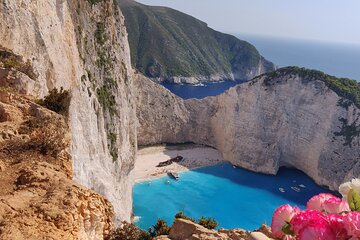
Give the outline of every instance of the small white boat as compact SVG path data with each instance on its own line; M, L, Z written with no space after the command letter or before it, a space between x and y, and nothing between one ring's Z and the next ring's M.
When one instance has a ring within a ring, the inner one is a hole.
M234 164L233 166L234 170L236 167Z
M284 188L279 188L279 191L283 193L285 192Z
M168 172L168 175L176 180L179 180L180 178L179 174L175 172Z
M292 186L291 189L297 192L300 192L301 191L300 188Z
M302 184L300 184L299 187L304 188L306 188L306 186Z
M164 183L169 184L170 184L170 181L168 180Z

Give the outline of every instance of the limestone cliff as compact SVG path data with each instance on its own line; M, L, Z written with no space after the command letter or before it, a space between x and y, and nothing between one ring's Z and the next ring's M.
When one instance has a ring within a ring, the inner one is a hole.
M27 239L31 240L46 239L103 239L111 230L113 226L113 209L109 201L102 196L75 183L72 179L72 166L69 151L71 140L68 126L65 118L36 104L31 98L15 93L9 88L0 87L0 180L1 184L0 193L0 239Z
M33 67L35 73L27 79L14 76L14 79L23 79L18 85L23 92L37 97L43 97L50 89L63 87L71 90L71 102L69 112L69 120L72 141L71 152L75 179L82 184L106 196L113 203L117 218L129 221L131 213L131 183L127 176L133 165L136 148L135 108L132 92L132 73L127 36L122 15L112 0L96 1L79 0L55 1L42 0L36 1L24 0L20 1L2 0L0 6L0 45L12 51Z
M281 166L294 167L305 172L319 184L328 186L332 189L337 189L339 184L353 177L359 176L360 172L359 160L360 156L360 110L354 103L342 97L331 88L323 78L306 74L302 74L302 70L290 71L278 70L274 77L263 75L249 82L235 86L226 92L216 97L211 97L201 100L192 99L184 101L174 96L166 90L142 79L139 87L137 110L139 118L138 140L139 144L144 145L166 142L172 143L189 142L204 144L215 147L223 154L224 158L234 164L254 171L275 174Z

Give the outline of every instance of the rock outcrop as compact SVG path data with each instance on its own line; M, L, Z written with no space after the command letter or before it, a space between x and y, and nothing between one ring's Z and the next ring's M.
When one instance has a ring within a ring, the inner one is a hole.
M185 101L175 97L162 87L156 87L144 79L138 84L139 94L137 108L139 119L138 140L139 144L144 145L167 142L168 143L192 142L208 145L216 148L223 154L224 158L236 165L254 171L275 174L281 166L293 167L303 171L321 185L327 186L335 190L343 182L359 175L360 171L359 161L360 157L360 111L356 104L334 92L324 79L311 76L312 71L303 70L287 71L277 70L279 74L272 78L268 74L258 77L249 82L235 86L226 92L216 97L209 97L202 100L191 99ZM310 72L308 76L300 71Z
M242 229L235 229L227 230L223 229L215 230L208 229L204 227L189 220L177 218L171 228L169 236L161 238L159 239L184 240L268 240L273 239L268 237L270 233L268 228L264 226L258 230L253 232L246 231Z
M3 0L0 5L0 46L11 50L16 56L6 64L7 69L0 69L1 82L5 76L24 93L38 97L43 97L50 89L63 87L71 90L71 102L69 112L69 121L72 141L71 152L73 164L74 178L80 183L106 196L113 204L118 220L130 220L132 207L131 196L132 183L127 176L133 165L137 145L136 138L135 104L133 94L132 68L130 62L130 55L123 15L112 0L96 1L79 0L51 1L46 0L32 1L27 0L23 1ZM14 75L13 71L20 59L34 68L31 76L24 77L20 71Z
M34 103L32 99L12 92L8 89L0 88L1 99L0 104L0 178L1 185L0 192L0 239L27 239L31 240L40 239L102 239L113 229L113 209L109 201L102 196L75 183L72 179L72 165L69 150L71 141L69 128L64 117L48 110Z

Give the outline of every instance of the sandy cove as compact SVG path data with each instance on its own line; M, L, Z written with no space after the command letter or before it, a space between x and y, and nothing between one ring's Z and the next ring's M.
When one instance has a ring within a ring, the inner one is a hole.
M201 145L191 144L180 144L178 145L160 145L142 148L138 150L134 168L131 173L134 180L136 182L149 180L167 175L167 172L172 171L177 172L181 172L200 167L215 165L225 161L219 151L215 149ZM171 165L163 167L155 167L161 162L166 161L177 156L181 156L185 158L179 163L172 163Z

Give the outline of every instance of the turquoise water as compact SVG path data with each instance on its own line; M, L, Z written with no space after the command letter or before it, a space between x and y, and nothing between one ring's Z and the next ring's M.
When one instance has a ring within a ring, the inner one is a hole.
M166 177L150 181L135 184L133 191L134 207L134 214L140 218L136 224L143 229L147 229L156 222L157 218L163 218L171 225L176 212L183 211L187 215L198 219L202 216L213 217L219 222L220 227L229 228L243 228L249 230L257 229L265 221L270 224L272 214L275 208L283 204L288 203L304 208L307 201L311 196L321 192L328 192L315 184L311 179L301 172L293 169L281 168L277 176L273 176L255 173L238 168L234 168L229 164L221 164L214 166L201 168L186 172L180 174L181 179L176 181ZM302 188L300 193L293 191L290 186L297 186L301 184L305 185L307 188ZM278 188L284 188L285 192L281 193ZM169 184L164 183L168 180L172 182Z
M298 66L320 70L332 75L339 77L348 77L360 81L360 45L351 45L331 43L277 38L270 38L255 36L241 35L236 36L253 44L263 56L280 67L289 66ZM164 86L177 95L184 99L195 98L200 99L209 96L215 96L222 93L231 87L241 82L226 81L219 83L205 83L206 86L179 85L166 83Z

